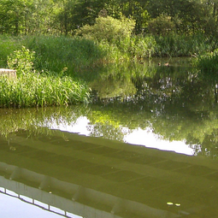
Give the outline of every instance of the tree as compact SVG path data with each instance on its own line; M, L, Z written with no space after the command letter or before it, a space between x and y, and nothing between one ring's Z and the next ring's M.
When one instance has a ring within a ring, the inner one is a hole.
M156 18L152 19L148 24L148 28L149 32L155 35L166 35L174 31L175 26L173 22L171 21L171 17L163 14L162 14Z

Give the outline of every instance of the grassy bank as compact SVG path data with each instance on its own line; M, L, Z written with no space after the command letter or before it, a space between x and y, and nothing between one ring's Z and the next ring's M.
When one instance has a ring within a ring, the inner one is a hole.
M5 77L0 77L0 107L34 107L53 106L68 105L75 104L79 102L88 102L88 90L85 84L73 81L72 78L66 76L61 78L56 76L46 75L36 75L33 73L28 73L27 75L20 77L16 79L9 79Z
M36 107L53 106L68 105L75 104L81 102L88 102L89 95L89 91L86 83L75 79L65 74L64 70L60 71L59 73L51 71L45 70L41 70L35 69L34 63L36 60L35 52L25 48L23 45L20 49L13 52L7 56L7 66L12 69L17 69L17 78L9 78L5 76L0 76L0 107Z
M79 102L87 102L89 97L89 90L87 83L93 81L98 81L99 76L96 67L112 63L118 64L132 60L155 57L164 57L168 56L172 57L198 55L206 52L210 52L214 49L215 45L202 35L188 36L174 34L166 36L156 36L144 35L132 36L129 28L127 33L120 36L120 29L114 34L108 35L107 31L100 38L95 29L88 27L85 32L80 32L80 36L68 37L40 36L10 37L4 36L0 36L0 68L9 67L13 69L17 69L18 77L15 81L6 78L0 77L0 107L25 107L75 104ZM214 70L218 69L216 52L211 55L205 56L198 60L198 66L203 69L212 66ZM22 53L22 46L29 48ZM124 26L120 23L120 28ZM102 28L96 28L100 31ZM102 37L107 35L108 38Z
M104 64L115 62L118 63L134 59L139 59L155 57L187 57L213 51L216 45L209 40L205 35L197 35L189 36L172 34L168 36L148 36L150 35L142 36L143 35L119 38L115 38L112 40L107 40L104 38L100 39L93 36L91 37L89 33L81 37L75 36L70 38L68 37L40 36L10 37L0 36L0 67L7 67L7 56L15 50L21 49L22 45L35 52L34 66L37 71L48 71L55 72L58 74L64 70L68 75L81 78L84 71L91 68L93 69L97 66ZM85 81L90 75L85 75Z
M207 73L217 73L218 71L218 52L216 49L214 52L210 52L203 55L200 55L197 59L195 63L196 65L202 72Z
M35 52L34 66L36 70L39 70L55 72L59 74L63 69L71 75L75 76L75 72L81 71L86 68L92 65L100 59L103 59L106 55L106 49L104 50L101 45L97 45L94 41L79 37L67 38L69 37L41 36L34 36L12 37L0 36L0 67L7 67L7 56L11 54L14 50L20 50L24 46L30 50Z

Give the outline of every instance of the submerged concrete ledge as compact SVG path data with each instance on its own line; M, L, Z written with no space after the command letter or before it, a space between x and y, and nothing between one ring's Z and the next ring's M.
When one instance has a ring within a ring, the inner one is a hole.
M8 69L6 69L0 68L0 76L7 76L11 78L16 78L17 77L16 72L16 70Z
M6 193L6 191L2 191L2 189L16 193L20 199L27 197L27 198L32 199L28 202L37 206L36 202L38 201L38 203L51 212L52 207L60 209L65 214L71 213L82 217L97 218L123 218L127 216L130 217L136 217L141 218L145 216L152 218L175 218L180 217L178 211L171 212L166 210L151 207L142 203L125 199L103 192L95 190L72 183L66 182L26 169L0 162L0 169L2 172L12 175L7 179L0 175L0 193ZM40 188L33 187L28 184L28 181L34 181ZM68 198L64 197L61 193L67 193ZM15 180L21 178L22 178L22 183ZM52 191L46 191L46 186Z

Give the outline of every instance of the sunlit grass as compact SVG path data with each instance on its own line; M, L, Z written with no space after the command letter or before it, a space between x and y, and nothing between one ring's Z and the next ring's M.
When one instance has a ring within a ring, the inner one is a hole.
M70 77L65 76L61 77L45 75L36 75L33 73L29 73L25 75L16 79L12 79L5 77L0 77L0 107L33 107L56 106L67 105L74 104L80 102L88 102L88 90L87 86L83 83L76 82Z
M67 74L75 76L79 72L88 67L92 66L96 61L105 57L106 53L102 48L93 41L89 40L79 37L70 37L72 38L64 37L42 36L38 37L29 37L25 39L25 46L31 50L35 52L36 56L35 63L35 68L39 70L46 70L54 72L59 73L65 68L67 69Z
M0 36L0 68L9 67L7 58L13 51L20 50L24 46L34 53L33 67L36 71L27 72L23 75L18 74L18 78L13 80L5 77L0 77L0 107L41 107L53 105L67 105L74 104L78 102L87 102L89 97L88 92L87 82L96 81L100 78L100 74L96 67L108 66L108 64L119 65L128 61L159 56L189 56L196 53L199 54L206 52L211 51L213 46L206 39L204 35L188 36L173 35L167 36L143 36L143 35L126 38L121 40L108 42L101 40L100 42L78 36L74 37L35 36L16 37ZM211 69L214 71L218 70L218 63L217 52L198 59L198 66L202 69ZM111 70L110 74L117 74L119 72ZM118 74L125 74L125 70Z
M17 49L21 48L22 42L21 38L8 36L1 35L0 38L0 68L4 68L7 67L7 56Z

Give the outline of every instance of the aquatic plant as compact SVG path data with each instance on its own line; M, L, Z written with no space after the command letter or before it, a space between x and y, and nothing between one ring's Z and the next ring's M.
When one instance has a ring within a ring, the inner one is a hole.
M54 106L67 105L74 104L80 102L88 102L88 88L84 83L75 81L69 76L60 77L53 75L44 75L29 73L23 76L18 78L14 80L6 77L0 77L0 107L35 107Z
M145 36L141 35L139 35L131 38L131 43L132 41L131 48L131 53L134 57L141 58L151 58L153 55L155 50L156 42L156 41L154 37L149 35Z
M207 72L213 73L217 73L218 71L218 50L216 50L213 52L207 53L198 57L195 62L196 66L203 72L209 73Z

